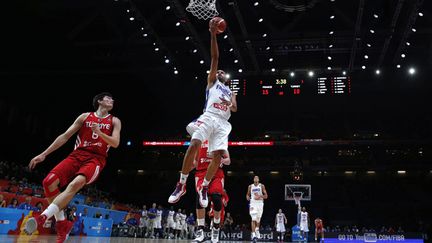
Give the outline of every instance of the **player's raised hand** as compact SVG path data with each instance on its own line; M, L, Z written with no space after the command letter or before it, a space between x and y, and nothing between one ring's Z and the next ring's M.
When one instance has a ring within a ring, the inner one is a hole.
M212 19L209 23L209 30L211 34L216 34L217 32L217 22Z
M45 160L46 156L42 154L39 155L33 158L30 162L28 166L29 170L33 170L37 164Z

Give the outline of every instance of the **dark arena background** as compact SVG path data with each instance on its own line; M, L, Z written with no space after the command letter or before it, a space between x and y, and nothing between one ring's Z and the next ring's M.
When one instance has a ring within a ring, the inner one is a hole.
M251 219L246 193L256 174L267 191L258 241L315 242L315 218L323 219L325 242L431 242L432 194L432 0L216 0L215 6L219 16L225 19L228 28L216 37L219 47L219 67L229 75L229 86L237 95L238 111L232 113L229 139L230 165L225 166L225 188L229 197L225 212L230 213L234 221L231 226L223 224L219 241L251 241ZM196 193L193 170L187 181L187 193L175 205L166 201L175 188L190 139L185 126L203 113L207 75L211 63L209 20L199 19L186 10L190 0L130 0L48 1L7 1L3 3L0 72L1 85L0 94L0 242L56 242L56 230L54 217L46 222L42 229L31 235L24 234L24 223L33 215L38 215L48 207L42 184L49 171L73 151L76 134L31 171L27 168L30 160L42 152L84 112L94 111L91 100L97 93L110 92L115 100L112 112L122 123L120 146L110 149L106 165L96 182L82 188L65 209L66 219L75 223L67 242L118 242L193 241L196 223L190 217L186 220L189 230L173 233L166 225L169 208L181 209L196 219ZM310 191L303 191L301 203L309 214L309 233L300 237L298 207L292 197L295 193L286 185L309 185ZM143 214L143 205L151 209L153 202L162 209L162 230L152 230ZM274 220L279 208L288 217L283 241L279 237ZM206 234L210 243L210 220L206 217ZM32 207L19 207L26 199ZM18 207L12 205L13 198L18 200ZM192 0L192 2L213 2L206 0Z

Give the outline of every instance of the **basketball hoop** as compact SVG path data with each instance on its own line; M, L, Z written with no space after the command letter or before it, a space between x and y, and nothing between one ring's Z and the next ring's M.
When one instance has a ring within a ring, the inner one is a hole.
M191 13L198 18L204 20L212 18L218 15L219 14L217 10L216 9L216 0L190 0L189 4L186 9L187 11Z

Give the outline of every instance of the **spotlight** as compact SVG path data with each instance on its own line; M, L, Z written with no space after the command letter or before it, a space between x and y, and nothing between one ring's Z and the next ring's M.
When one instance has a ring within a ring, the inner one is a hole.
M335 17L336 16L332 15L331 14L330 19L334 19Z
M422 12L420 12L417 14L421 17L423 17L424 16Z
M372 33L372 34L376 32L372 29L370 29L370 33Z
M329 66L326 68L329 70L333 69Z
M176 74L178 74L178 70L174 70L174 74L178 75Z
M232 52L233 50L233 48L230 48L229 51Z
M258 6L259 4L260 3L256 1L254 4L254 6Z
M177 21L176 26L180 26L180 22L178 22Z
M413 30L411 31L416 32L416 29L414 28L411 29Z
M270 50L270 46L268 46L267 45L266 50Z
M169 59L165 59L165 63L169 64L168 63L171 61Z
M343 71L342 74L345 75L347 74L346 71Z
M204 64L204 60L200 60L200 64Z
M266 37L267 35L265 32L262 36L262 37Z
M373 17L377 19L379 16L376 14L372 15L375 16Z
M129 19L130 21L134 21L134 17L130 17Z
M185 40L189 40L190 38L191 37L187 36L186 35Z
M313 71L309 71L308 73L309 77L313 77L314 76L314 72Z
M401 56L403 59L404 57L405 59L406 55L402 53Z
M329 44L329 48L332 48L333 47L332 43L330 46Z
M158 50L159 52L159 48L156 47L154 50L157 52Z
M131 141L127 141L127 145L126 143L127 146L131 146L132 142L131 144Z
M406 42L406 45L409 46L410 46L410 42Z
M230 78L230 74L226 73L225 76L228 80Z
M240 69L238 71L239 73L243 73L241 72L244 70Z
M374 72L378 75L380 74L380 70L378 69Z
M361 68L364 70L365 68L366 70L366 66L364 64Z
M269 58L269 62L272 62L273 60L273 58Z
M224 35L224 37L222 38L227 39L228 37L228 35Z
M396 67L399 69L400 67L401 69L401 65L399 63Z
M236 59L235 58L234 63L238 63L238 60Z
M169 5L167 6L166 7L167 12L169 9L170 11L170 6Z
M271 71L274 72L275 72L275 68L272 68Z
M290 76L293 77L295 76L295 73L294 72L290 72Z
M148 35L149 34L145 33L144 32L143 37L147 37Z
M410 73L408 74L414 75L416 73L416 69L412 67L410 68L409 68L408 72Z
M372 44L367 43L367 47L369 47L370 49L371 45Z
M193 53L196 53L197 51L197 49L195 49L194 48Z
M263 23L263 18L261 18L257 21L261 23L262 21Z
M368 55L364 55L364 58L367 59L369 58Z
M334 34L334 31L330 31L329 34L332 35Z
M332 57L330 56L326 57L329 59L327 60L332 60Z

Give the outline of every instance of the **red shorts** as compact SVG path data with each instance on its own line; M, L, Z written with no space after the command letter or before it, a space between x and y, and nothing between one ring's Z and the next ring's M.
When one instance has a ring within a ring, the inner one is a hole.
M95 181L104 167L106 161L105 157L81 150L75 150L49 172L58 176L60 181L60 187L64 187L68 185L77 175L84 175L86 178L87 185Z
M224 192L224 173L222 169L218 169L215 175L211 181L209 185L208 195L209 194L210 195L214 193L218 193L222 195ZM202 170L200 171L196 171L195 176L195 180L196 186L201 185L204 179L206 174L206 170Z
M315 229L316 233L322 233L323 232L323 228L321 227Z

